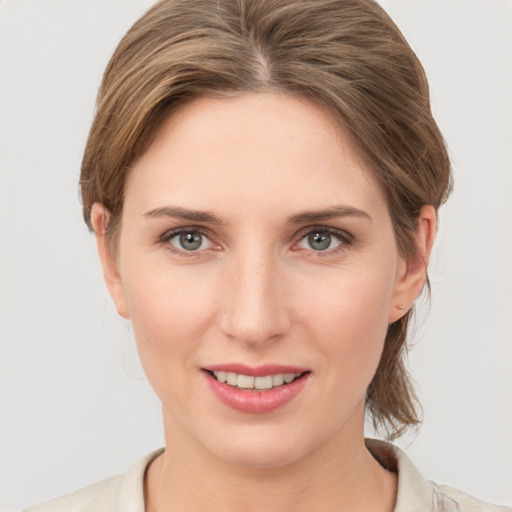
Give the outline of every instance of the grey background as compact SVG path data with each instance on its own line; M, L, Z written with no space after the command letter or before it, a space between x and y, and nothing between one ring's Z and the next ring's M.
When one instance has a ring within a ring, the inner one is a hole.
M3 0L0 4L0 113L1 367L0 507L5 511L17 510L123 471L145 453L163 444L159 405L139 368L130 327L117 317L104 288L92 238L82 223L77 184L81 157L93 111L95 95L104 66L123 33L152 2L148 0ZM422 305L410 362L425 409L425 423L416 438L410 436L400 442L427 478L450 484L492 502L512 503L512 343L511 143L512 139L512 2L506 0L388 0L382 2L403 31L424 64L430 79L435 114L449 144L457 183L450 204L442 210L439 235L431 267L432 306Z

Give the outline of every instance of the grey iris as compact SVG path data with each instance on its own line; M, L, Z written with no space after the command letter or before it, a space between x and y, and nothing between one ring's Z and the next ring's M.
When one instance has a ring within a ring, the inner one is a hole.
M191 251L199 249L202 243L202 234L198 232L189 232L185 233L182 233L179 238L180 244L185 250Z
M330 245L332 236L329 232L312 232L308 237L308 242L311 247L316 250L323 250L327 249Z

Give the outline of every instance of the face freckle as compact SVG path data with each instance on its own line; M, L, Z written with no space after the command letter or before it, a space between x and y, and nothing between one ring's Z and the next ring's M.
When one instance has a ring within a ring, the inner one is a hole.
M362 166L349 139L315 106L303 100L280 94L257 94L228 99L198 99L185 106L165 122L152 145L136 163L127 184L117 260L123 299L134 328L140 356L148 378L163 404L165 429L186 444L228 462L265 467L282 465L308 456L342 437L362 431L365 392L378 364L403 262L398 253L384 195L369 170ZM275 408L262 404L262 412L232 407L211 390L212 370L225 365L229 368L271 366L301 369L304 381L292 399Z

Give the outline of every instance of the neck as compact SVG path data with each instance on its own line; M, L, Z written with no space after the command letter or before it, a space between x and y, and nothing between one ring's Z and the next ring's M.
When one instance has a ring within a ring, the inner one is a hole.
M166 451L151 464L146 474L146 511L151 512L185 510L193 512L206 510L210 512L243 510L248 511L282 512L292 510L296 512L317 511L392 512L396 498L396 476L382 468L365 447L362 426L345 425L344 430L303 458L280 467L259 468L235 465L215 457L186 435L174 423L172 429L168 428L170 422L166 422Z

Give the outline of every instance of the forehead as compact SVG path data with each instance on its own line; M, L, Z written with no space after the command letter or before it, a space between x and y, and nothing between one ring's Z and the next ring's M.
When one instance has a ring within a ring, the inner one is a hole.
M296 207L321 208L328 204L348 203L357 208L369 207L382 208L385 204L384 196L372 173L365 167L348 135L319 107L303 99L276 93L249 94L227 99L200 98L183 106L163 124L151 146L134 165L127 184L125 200L142 209L161 206L178 201L185 206L215 209L232 206L262 209L274 208L285 203L302 202Z

